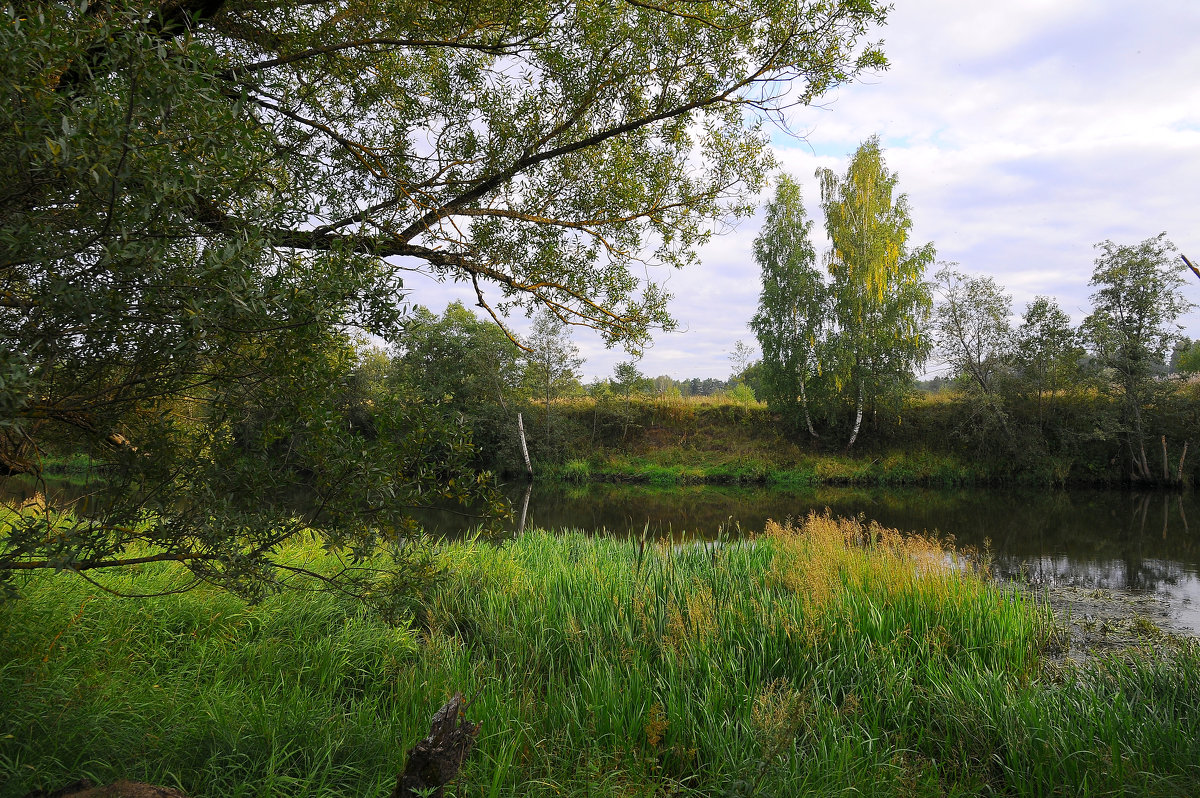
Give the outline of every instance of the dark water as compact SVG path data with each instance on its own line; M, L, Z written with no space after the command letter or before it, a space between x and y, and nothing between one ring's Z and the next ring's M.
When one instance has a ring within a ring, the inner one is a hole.
M716 537L723 528L727 534L761 530L767 518L782 520L828 509L836 515L860 516L903 531L930 533L992 554L993 573L1002 578L1021 578L1036 584L1151 593L1167 602L1177 624L1200 634L1200 501L1196 494L1134 493L1119 490L1015 491L968 489L939 490L908 488L870 489L824 487L799 492L687 485L666 490L624 485L591 485L577 488L533 488L528 499L526 525L555 529L577 529L600 534L669 536L676 539ZM465 529L464 519L431 515L428 525L450 535ZM523 505L523 490L512 490L511 496L518 519Z
M836 515L859 516L905 531L933 533L979 550L988 547L997 577L1020 577L1038 584L1151 593L1168 602L1177 623L1200 634L1200 498L1195 494L1141 494L1115 490L1009 491L971 489L934 490L909 488L869 489L825 487L797 492L687 485L668 489L603 484L578 487L534 487L525 506L523 486L509 490L516 515L509 528L515 530L524 505L527 527L581 530L597 534L627 535L701 539L762 529L767 518L782 520L828 509ZM428 514L423 520L431 531L457 537L479 521L458 514ZM14 479L0 480L0 497L25 498L38 488ZM50 481L48 493L72 499L85 495L85 487Z

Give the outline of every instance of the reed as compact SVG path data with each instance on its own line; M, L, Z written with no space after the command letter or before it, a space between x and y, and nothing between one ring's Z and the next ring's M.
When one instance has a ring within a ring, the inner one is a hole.
M272 596L257 606L208 590L144 601L119 600L65 576L33 578L21 587L26 597L0 608L0 795L16 795L86 775L102 783L120 777L177 785L192 795L384 795L410 744L425 734L429 715L456 689L470 696L469 716L484 723L477 751L455 788L459 796L642 795L821 795L857 791L880 795L1195 794L1200 788L1200 654L1194 647L1156 664L1114 660L1080 671L1044 668L1038 652L1050 630L1049 612L977 576L955 553L930 540L817 514L793 523L772 523L753 539L684 545L535 532L498 545L478 540L446 545L438 553L445 577L424 595L410 625L391 626L346 599L319 592ZM179 573L165 565L106 577L118 588L174 585ZM287 553L310 567L332 567L326 555L300 545Z

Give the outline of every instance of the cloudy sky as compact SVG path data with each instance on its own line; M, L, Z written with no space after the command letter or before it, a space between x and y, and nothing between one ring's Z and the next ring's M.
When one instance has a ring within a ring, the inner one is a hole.
M1163 232L1194 261L1200 260L1200 1L1154 0L1144 3L1109 0L1009 0L1003 4L954 0L897 0L887 26L879 31L891 69L827 96L821 106L793 112L791 123L803 140L777 133L773 141L782 167L801 181L820 250L825 247L814 169L826 166L843 173L850 154L872 133L880 134L888 167L899 174L899 188L910 196L915 243L934 242L940 260L958 262L962 271L992 276L1013 295L1015 313L1038 294L1055 297L1077 324L1088 312L1095 243L1108 239L1129 245ZM750 253L761 220L756 216L704 248L701 267L669 276L673 312L684 331L658 335L639 365L647 375L727 377L732 369L728 356L736 340L755 341L747 325L757 306L760 273ZM626 353L608 350L582 330L575 337L586 359L586 377L607 376ZM440 309L449 293L414 283L414 300ZM1186 334L1200 338L1200 312L1183 319ZM1188 274L1187 299L1200 305L1200 282Z

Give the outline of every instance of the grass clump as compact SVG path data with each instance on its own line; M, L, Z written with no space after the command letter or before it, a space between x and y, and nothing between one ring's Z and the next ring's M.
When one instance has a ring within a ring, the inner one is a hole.
M979 578L936 543L860 522L816 514L796 523L771 523L756 539L690 546L532 532L498 546L476 540L446 545L437 553L442 578L422 592L412 626L391 626L353 602L322 592L279 595L253 606L208 589L143 601L119 600L67 576L36 577L22 587L26 598L0 607L0 794L13 796L87 775L100 782L125 777L181 786L194 795L386 795L407 747L426 733L429 715L456 689L471 698L469 717L484 722L477 751L462 773L455 795L823 795L866 791L873 795L1190 794L1200 788L1200 655L1193 647L1167 662L1106 662L1088 671L1044 673L1038 656L1051 620L1042 609ZM175 586L180 572L159 564L104 580L113 589ZM317 569L327 556L300 546L290 554Z

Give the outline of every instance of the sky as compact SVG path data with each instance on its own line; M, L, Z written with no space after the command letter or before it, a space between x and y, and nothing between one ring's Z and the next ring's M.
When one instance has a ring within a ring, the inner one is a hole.
M1015 315L1037 295L1051 296L1078 324L1090 310L1090 280L1099 241L1134 244L1163 232L1194 262L1200 261L1200 0L1008 0L1004 3L955 0L896 0L887 25L870 36L882 40L891 68L834 90L813 107L792 110L788 125L800 138L778 131L771 138L781 168L801 182L818 252L827 248L814 170L823 166L843 174L853 151L872 134L880 135L887 167L899 175L899 190L908 196L914 224L910 242L935 244L938 261L956 262L963 273L991 276L1012 295ZM702 248L698 267L664 274L681 331L656 334L637 367L648 376L727 378L733 369L729 356L737 340L755 344L748 322L756 310L761 281L751 250L762 220L761 212ZM610 375L615 364L630 357L622 349L609 350L588 330L575 330L586 380ZM438 310L466 293L416 277L411 300ZM1200 311L1181 318L1185 334L1200 339ZM1200 305L1200 281L1186 272L1185 298ZM931 363L926 374L937 374L941 366Z

